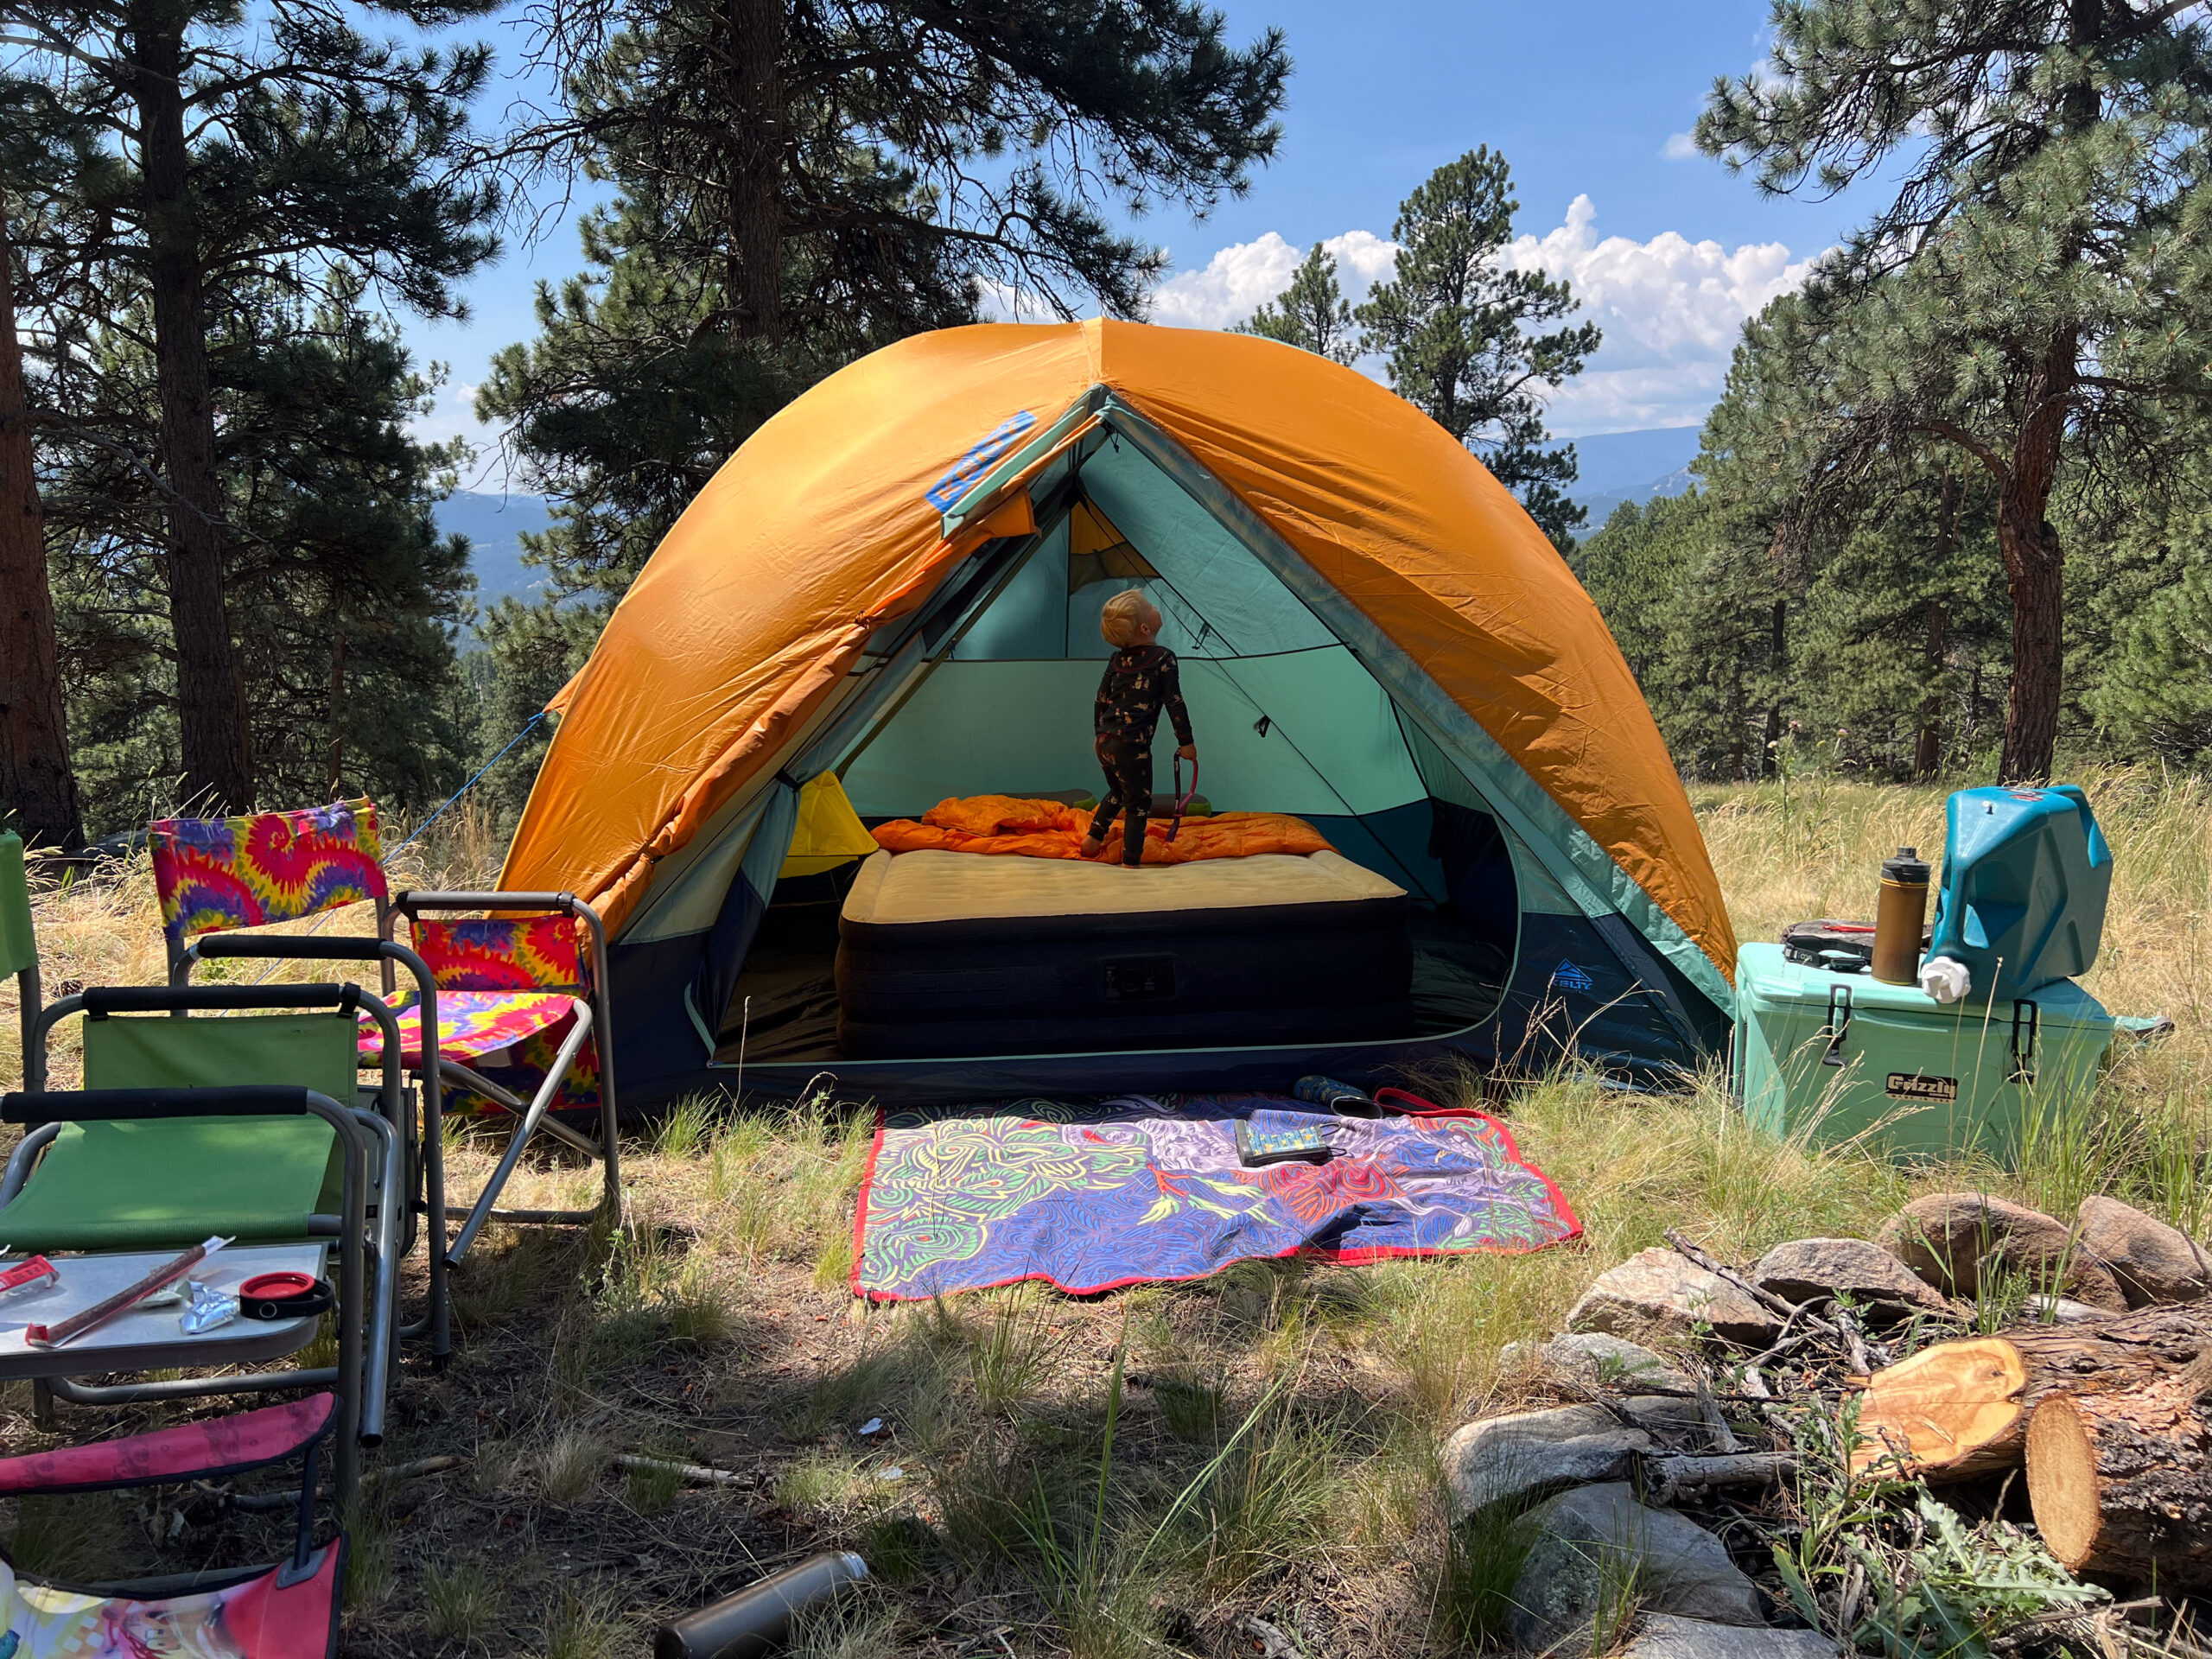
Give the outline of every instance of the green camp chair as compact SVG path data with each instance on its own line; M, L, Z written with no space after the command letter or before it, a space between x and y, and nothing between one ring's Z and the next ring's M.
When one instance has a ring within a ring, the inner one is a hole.
M232 1226L261 1228L238 1239L335 1237L339 1360L335 1367L192 1377L89 1388L55 1374L36 1377L41 1414L55 1396L94 1404L281 1389L330 1389L339 1399L338 1490L350 1493L357 1483L359 1448L381 1440L384 1378L379 1354L388 1352L390 1225L372 1229L365 1205L378 1145L384 1180L397 1180L397 1139L379 1114L306 1087L234 1085L227 1087L139 1087L0 1096L0 1120L28 1129L0 1178L0 1229L12 1249L74 1249L78 1239L167 1254ZM295 1148L279 1160L282 1192L323 1193L326 1141L336 1153L335 1215L275 1217L265 1147L279 1141ZM91 995L112 1012L175 1011L177 994L162 989ZM317 1129L312 1158L272 1130L302 1125ZM328 988L337 997L348 1020L362 995L355 988ZM90 1230L72 1226L82 1212L103 1212L107 1225ZM58 1263L66 1281L92 1257L80 1253ZM243 1026L242 1020L132 1022ZM221 1336L209 1346L210 1363L220 1364ZM85 999L71 996L54 1006L67 1012ZM373 1249L378 1271L365 1269ZM97 1347L85 1357L99 1367Z
M31 1031L41 1000L39 967L29 906L22 842L18 835L10 832L0 835L0 978L13 976L17 980L22 1043L21 1063L28 1068Z
M86 1087L109 1099L133 1091L214 1096L242 1085L285 1084L346 1104L376 1147L362 1184L377 1203L353 1227L343 1218L347 1150L343 1137L317 1113L231 1117L211 1107L109 1121L79 1116L25 1139L0 1180L0 1249L20 1252L181 1249L215 1234L249 1243L339 1238L345 1248L365 1247L374 1263L365 1306L340 1309L340 1319L361 1323L365 1357L359 1376L324 1369L96 1387L56 1377L42 1389L78 1404L331 1385L357 1408L363 1443L380 1440L397 1309L397 1271L407 1194L402 1154L404 1109L397 1019L379 999L351 984L283 985L93 988L62 998L38 1011L26 1033L26 1076L41 1084L50 1033L61 1020L82 1015ZM356 1105L358 1024L365 1013L385 1033L380 1110Z

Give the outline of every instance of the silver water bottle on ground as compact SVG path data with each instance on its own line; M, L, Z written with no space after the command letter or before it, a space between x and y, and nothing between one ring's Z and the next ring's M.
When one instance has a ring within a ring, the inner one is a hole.
M823 1605L869 1575L865 1560L852 1552L825 1551L731 1596L659 1628L655 1639L655 1659L759 1659L787 1643L795 1615Z

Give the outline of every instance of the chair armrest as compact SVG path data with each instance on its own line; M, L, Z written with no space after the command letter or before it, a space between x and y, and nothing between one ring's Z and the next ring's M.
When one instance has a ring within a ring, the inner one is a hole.
M372 961L405 948L374 937L352 936L312 938L299 936L254 936L240 934L213 934L192 941L185 951L201 959L236 957L339 961Z
M318 1116L351 1136L354 1134L353 1110L312 1090L296 1086L243 1085L203 1088L160 1088L13 1093L0 1096L0 1121L29 1128L76 1122L143 1121L199 1116Z
M196 1010L234 1010L264 1008L327 1007L344 1013L358 1012L365 999L359 987L351 983L322 982L298 985L101 987L80 993L79 1004L89 1018L99 1019L118 1013L173 1013Z

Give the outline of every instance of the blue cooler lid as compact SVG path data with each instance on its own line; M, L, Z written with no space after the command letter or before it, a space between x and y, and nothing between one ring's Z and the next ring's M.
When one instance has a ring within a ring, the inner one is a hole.
M2112 878L2112 856L2082 791L2069 785L2041 788L1981 787L1955 792L1947 804L1948 835L1929 955L1952 957L1966 964L1974 978L1974 998L2006 998L2087 972L2096 958Z

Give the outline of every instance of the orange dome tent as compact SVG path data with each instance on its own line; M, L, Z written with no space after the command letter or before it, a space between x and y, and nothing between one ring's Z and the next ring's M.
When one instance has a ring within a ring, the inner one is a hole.
M556 700L562 719L505 861L503 887L572 890L601 907L615 942L615 1009L626 1092L646 1098L724 1075L772 995L748 956L766 912L802 903L791 855L800 788L830 772L863 818L913 815L948 795L1060 791L1090 781L1088 696L1105 652L1094 625L1103 596L1134 582L1160 602L1184 671L1215 805L1306 816L1339 849L1486 940L1487 967L1465 950L1437 970L1490 983L1490 1007L1437 992L1433 1029L1350 1053L1072 1056L1020 1065L855 1067L853 1085L919 1090L1137 1085L1141 1078L1255 1077L1291 1067L1351 1070L1442 1049L1511 1055L1547 1022L1595 1054L1643 1071L1696 1063L1725 1031L1734 941L1705 846L1662 738L1601 617L1548 540L1473 456L1421 412L1355 371L1260 338L1112 322L967 327L903 340L835 374L766 423L693 501L616 609L588 664ZM754 1050L753 1087L836 1058Z

